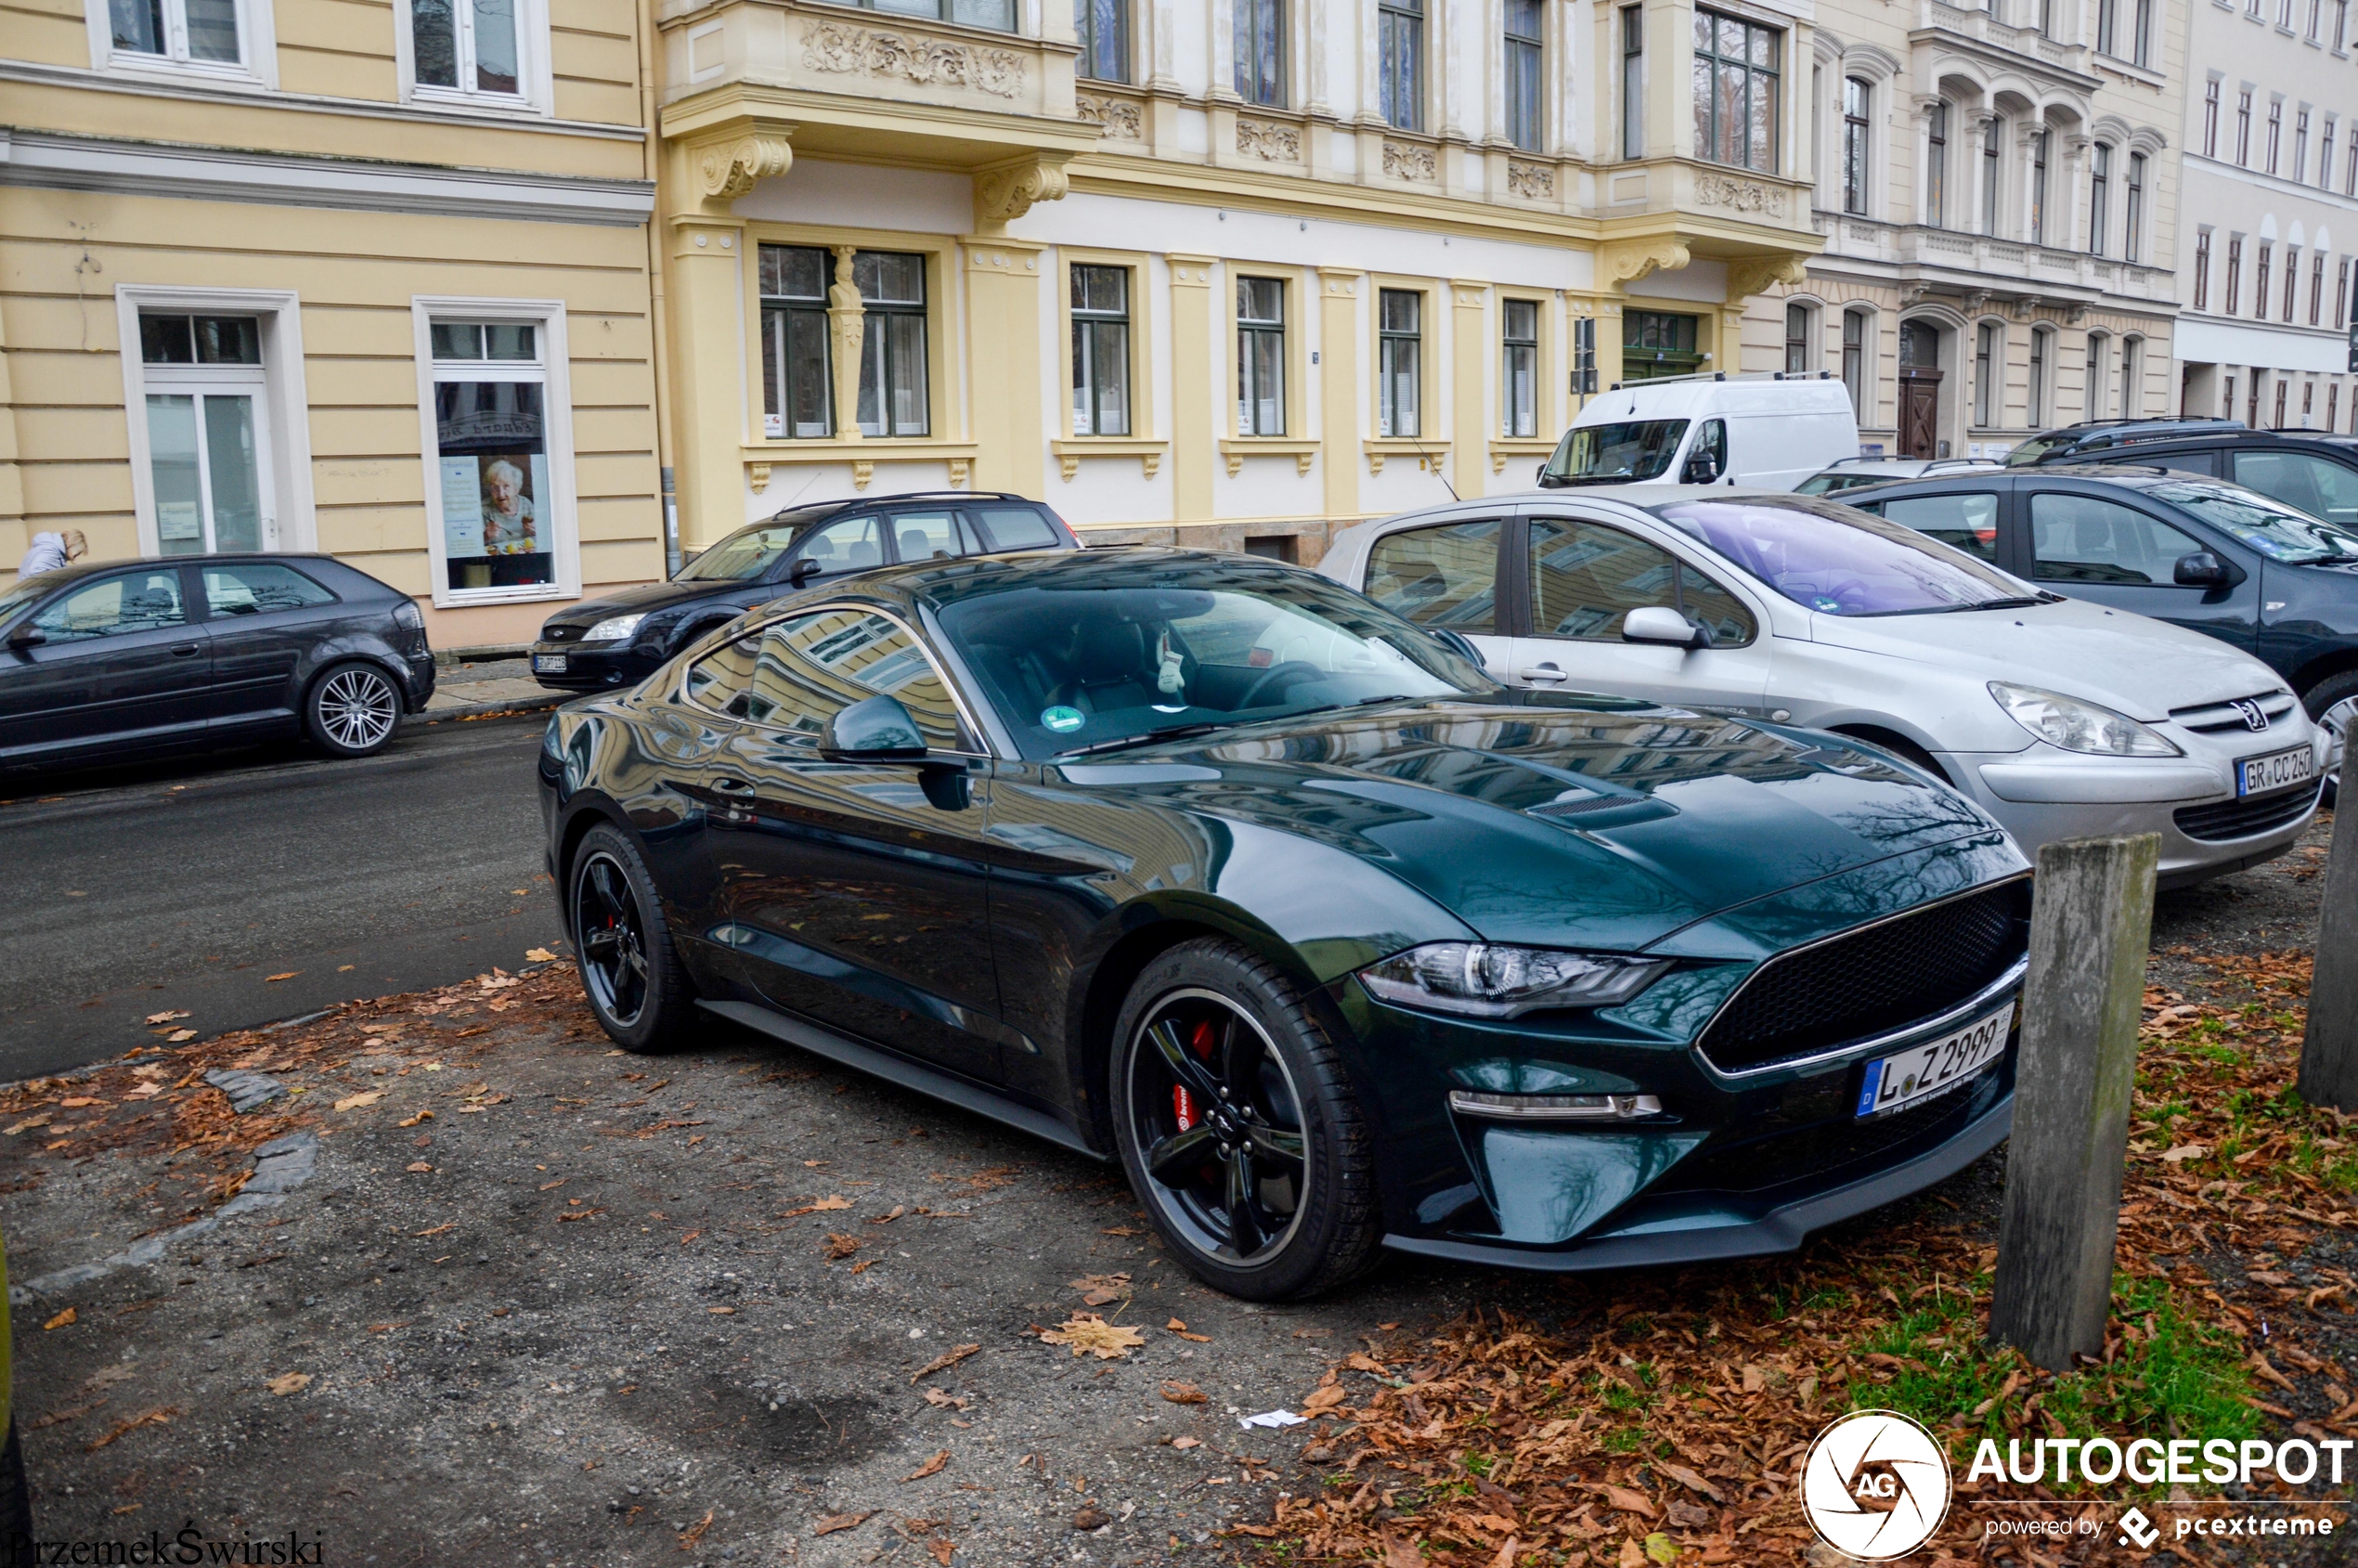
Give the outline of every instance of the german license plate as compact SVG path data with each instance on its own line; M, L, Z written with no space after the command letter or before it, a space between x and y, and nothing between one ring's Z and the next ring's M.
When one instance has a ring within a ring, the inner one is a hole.
M2239 760L2235 768L2238 797L2264 793L2309 782L2314 777L2315 768L2313 747L2306 745L2285 751Z
M2011 1001L2005 1006L1950 1034L1868 1063L1855 1115L1860 1118L1877 1117L1937 1095L1971 1080L2004 1050L2015 1007Z
M533 660L533 667L536 673L548 674L564 673L567 668L567 654L535 654Z

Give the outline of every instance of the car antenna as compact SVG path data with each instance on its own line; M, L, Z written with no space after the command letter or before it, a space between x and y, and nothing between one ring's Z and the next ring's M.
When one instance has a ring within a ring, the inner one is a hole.
M1425 450L1415 436L1405 437L1418 452L1423 465L1442 482L1455 502L1462 499L1437 463Z

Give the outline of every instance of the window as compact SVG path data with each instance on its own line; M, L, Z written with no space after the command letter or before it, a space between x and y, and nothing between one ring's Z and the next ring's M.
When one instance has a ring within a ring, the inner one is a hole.
M1993 323L1982 322L1976 328L1974 372L1974 424L1978 428L1991 427L1996 377L2000 364L1999 328Z
M2093 145L2092 161L2089 246L2090 254L2104 255L2107 219L2107 203L2112 149L2108 144L2098 142Z
M2129 160L2125 206L2124 258L2132 265L2142 260L2142 225L2147 162L2146 154L2131 152Z
M2257 247L2254 266L2255 286L2253 304L2253 315L2256 319L2264 320L2268 317L2270 304L2269 291L2272 261L2272 245L2262 243Z
M1728 590L1656 546L1618 530L1595 523L1535 518L1530 522L1530 587L1534 631L1539 636L1617 642L1628 611L1643 606L1671 607L1708 627L1717 646L1742 645L1752 641L1756 626L1748 611Z
M2313 260L2310 296L2309 324L2313 326L2322 324L2323 305L2326 288L2325 274L2326 259L2322 252L2313 253Z
M1276 279L1238 277L1237 298L1237 432L1239 435L1284 435L1286 421L1284 384L1285 360L1284 282Z
M1863 215L1868 211L1872 85L1857 78L1844 79L1843 163L1843 196L1845 212Z
M434 400L435 479L444 590L449 593L506 590L551 590L560 582L556 557L557 499L552 490L545 332L541 322L527 320L458 320L435 317L429 330Z
M2230 373L2222 378L2222 390L2221 418L2233 419L2235 411L2235 377Z
M2301 452L2239 452L2232 455L2235 482L2306 512L2349 527L2358 524L2358 473L2339 463Z
M1496 599L1500 523L1488 520L1407 530L1384 536L1370 551L1365 590L1375 602L1419 624L1477 635L1496 632Z
M1072 434L1076 435L1124 435L1131 434L1129 269L1123 266L1074 264L1070 270L1070 305L1072 341Z
M1933 104L1928 120L1924 223L1935 227L1942 227L1946 205L1945 182L1947 164L1949 106L1945 100Z
M1863 421L1865 417L1864 400L1868 330L1868 313L1859 310L1846 310L1842 321L1841 376L1854 409L1854 418Z
M288 565L264 562L236 562L204 565L201 574L208 615L218 617L233 617L321 606L336 603L336 595Z
M2338 417L2339 383L2328 383L2328 396L2324 428L2328 431L2334 430Z
M2308 41L2314 43L2319 41L2323 17L2323 0L2309 0L2307 31L2306 34Z
M2274 428L2285 428L2287 421L2287 404L2289 382L2280 375L2276 381L2274 388L2274 413L2272 423Z
M1694 14L1693 83L1696 155L1704 160L1774 173L1779 125L1778 96L1781 35L1777 30L1699 8Z
M2343 193L2347 195L2358 195L2358 123L2352 123L2349 129L2344 161Z
M686 696L700 705L745 721L791 732L814 744L831 717L852 703L878 693L893 695L906 707L929 748L953 751L970 749L947 686L914 640L894 621L875 613L844 606L793 617L719 649L690 667L685 684Z
M138 317L149 456L160 554L167 556L263 550L272 547L269 460L259 320L252 316L142 313Z
M2172 586L2176 560L2205 547L2178 529L2127 506L2093 496L2043 491L2030 497L2035 581Z
M2102 53L2118 56L2117 18L2119 0L2096 0L2096 49Z
M2266 132L2264 170L2272 175L2278 173L2282 136L2283 105L2281 100L2273 100L2270 106Z
M2047 188L2048 156L2051 134L2043 130L2034 134L2030 139L2031 175L2028 240L2034 244L2043 244L2043 219Z
M2203 115L2202 150L2205 157L2216 157L2221 101L2221 82L2213 77L2206 84Z
M2051 331L2034 329L2030 337L2027 386L2027 423L2031 430L2039 430L2046 424L2048 410L2048 385Z
M2242 253L2242 237L2231 236L2228 243L2223 287L2222 292L2221 308L2222 313L2231 316L2236 314L2238 306Z
M1422 295L1413 291L1385 289L1379 292L1379 435L1414 438L1420 434L1419 408Z
M2128 338L2123 341L2119 369L2118 415L2124 419L2138 418L2142 412L2143 339Z
M1387 124L1414 131L1421 128L1424 67L1424 19L1422 0L1380 0L1378 10L1379 31L1379 110Z
M2211 230L2204 229L2198 232L2194 260L2193 307L2197 310L2207 310L2211 256Z
M1236 90L1247 102L1263 106L1281 107L1285 104L1286 43L1285 0L1237 0L1234 17L1236 62Z
M1631 160L1641 159L1645 153L1644 102L1644 12L1642 6L1633 6L1622 9L1622 157Z
M1695 373L1703 361L1697 346L1699 317L1691 315L1652 311L1625 310L1623 380L1633 381Z
M2086 362L2083 383L2083 409L2085 417L2091 420L2101 418L2104 389L2104 372L2107 345L2105 336L2100 333L2090 333L2086 346Z
M1810 310L1806 304L1789 303L1785 309L1784 370L1789 375L1806 374L1809 369L1810 351Z
M2338 124L2334 117L2328 116L2324 121L2319 142L2319 158L2316 182L2320 189L2331 189Z
M1993 117L1985 124L1982 151L1982 232L1989 237L1998 237L2001 204L2002 121Z
M419 97L487 97L519 102L526 97L525 50L532 32L523 24L526 14L517 0L408 0L409 53L415 88Z
M922 17L1002 31L1014 31L1016 24L1014 0L840 0L845 3L886 12Z
M1506 0L1504 52L1507 135L1516 147L1532 151L1541 150L1544 139L1544 48L1543 14L1539 0Z
M155 630L186 624L187 616L178 570L168 567L110 576L77 587L41 611L32 621L51 643L84 641Z
M2304 382L2301 410L2301 422L2304 429L2310 427L2313 408L2313 400L2316 382L2313 380Z
M2299 251L2288 247L2285 262L2282 309L2282 318L2289 324L2295 320L2299 275Z
M924 436L929 432L929 408L925 255L862 251L853 255L853 278L864 313L857 419L863 435L871 437Z
M2296 112L2292 163L2289 177L2297 183L2305 182L2310 137L2310 111L2304 108Z
M1082 49L1077 62L1077 73L1083 78L1113 82L1126 82L1130 79L1129 0L1076 0L1076 34Z
M1894 499L1876 510L1887 520L1923 534L1995 564L1999 497L1992 493L1977 492Z
M2248 166L2249 161L2252 110L2252 93L2248 89L2239 92L2236 113L2235 162L2240 166Z
M831 257L820 248L761 244L758 251L765 435L771 438L824 438L834 434L828 287Z
M2338 266L2335 297L2334 327L2341 330L2347 324L2347 307L2350 297L2350 260L2345 257Z
M1536 434L1540 305L1536 301L1509 299L1502 300L1501 410L1502 434L1509 437L1534 437Z
M1599 381L1597 361L1596 323L1593 317L1582 317L1573 323L1573 363L1570 390L1576 395L1593 395L1598 389Z
M2154 0L2134 0L2131 58L2133 63L2142 67L2150 66L2154 12Z
M111 54L132 58L128 63L180 65L243 73L247 69L240 0L108 0L107 16Z

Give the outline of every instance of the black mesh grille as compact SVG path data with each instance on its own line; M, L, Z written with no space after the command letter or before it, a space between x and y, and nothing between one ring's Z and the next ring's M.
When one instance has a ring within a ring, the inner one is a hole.
M1797 1178L1827 1176L1846 1167L1936 1136L1953 1133L1993 1105L2010 1081L2011 1069L2002 1056L1971 1083L1920 1104L1876 1119L1834 1121L1701 1152L1675 1167L1652 1191L1759 1191Z
M2300 820L2317 799L2321 784L2313 784L2291 791L2177 810L2172 815L2177 827L2189 838L2205 841L2223 841L2257 836Z
M1713 1019L1700 1040L1701 1052L1721 1069L1748 1068L1789 1056L1830 1050L1863 1037L1888 1031L1953 1008L1995 981L2027 952L2030 892L2029 878L2022 877L1924 908L1768 961Z

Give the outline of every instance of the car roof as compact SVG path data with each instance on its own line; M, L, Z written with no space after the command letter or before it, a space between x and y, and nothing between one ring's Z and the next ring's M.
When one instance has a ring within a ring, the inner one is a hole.
M771 526L781 523L813 521L849 511L888 506L908 502L950 500L1017 502L1045 511L1043 503L1016 493L945 489L900 492L875 497L862 496L818 500L784 508L769 518L748 523L747 527Z
M1212 551L1150 544L1123 544L1082 549L1057 548L978 555L877 567L825 588L806 590L814 598L859 599L864 597L939 610L965 598L1025 583L1053 586L1108 586L1108 579L1132 574L1147 581L1160 570L1194 564L1234 577L1292 577L1330 587L1332 582L1307 568L1240 552Z

